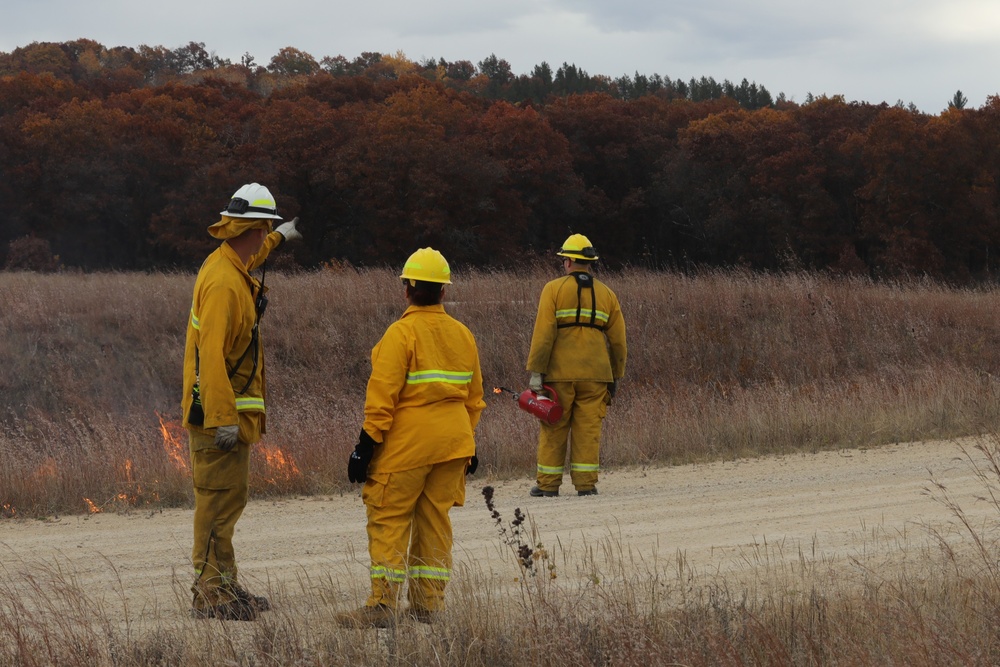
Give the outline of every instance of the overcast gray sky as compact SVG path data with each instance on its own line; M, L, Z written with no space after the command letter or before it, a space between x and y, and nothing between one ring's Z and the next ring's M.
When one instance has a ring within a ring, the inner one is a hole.
M932 115L942 111L958 89L968 97L970 109L982 106L988 96L1000 93L1000 0L773 0L508 0L487 2L470 0L387 0L349 3L314 0L241 1L217 0L4 0L0 28L0 52L37 42L92 39L106 46L163 46L171 49L202 41L208 51L237 63L247 51L263 66L283 47L291 46L315 57L343 55L350 60L364 52L403 53L411 60L435 59L480 61L492 54L509 61L515 74L527 73L544 60L555 70L566 61L594 75L659 74L673 79L709 76L738 83L744 78L765 86L776 98L780 92L801 103L808 94L842 95L849 101L911 103Z

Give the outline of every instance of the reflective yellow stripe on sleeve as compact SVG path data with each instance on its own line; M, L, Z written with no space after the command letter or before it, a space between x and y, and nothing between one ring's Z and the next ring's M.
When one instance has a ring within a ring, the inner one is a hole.
M257 411L264 412L265 410L264 398L254 397L237 397L235 402L237 411Z
M192 308L191 311L191 323L193 328L200 331L200 320Z

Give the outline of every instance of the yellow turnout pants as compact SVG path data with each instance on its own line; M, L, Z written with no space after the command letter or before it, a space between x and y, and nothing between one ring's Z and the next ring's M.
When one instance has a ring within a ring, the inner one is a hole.
M465 471L468 459L461 458L402 472L376 473L369 476L363 489L363 499L367 510L371 585L371 594L365 605L371 606L382 604L392 607L397 606L402 584L409 578L408 599L411 608L437 612L444 608L444 591L452 569L452 530L449 515L450 507L463 505L465 497Z
M557 491L562 482L568 444L570 452L570 466L571 480L577 490L590 490L597 484L599 469L599 454L602 424L607 408L607 382L553 382L549 384L558 395L558 399L563 411L563 417L555 425L541 424L537 456L537 486L544 491Z
M201 608L220 604L233 599L225 592L237 582L237 566L232 540L237 522L247 504L249 485L249 464L250 446L240 442L228 453L207 445L212 441L211 437L189 432L195 501L194 520L194 539L192 557L196 578L192 588L194 608Z

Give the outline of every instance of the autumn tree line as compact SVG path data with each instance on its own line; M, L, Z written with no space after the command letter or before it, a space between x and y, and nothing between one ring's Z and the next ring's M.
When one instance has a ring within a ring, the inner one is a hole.
M192 43L180 49L115 47L80 41L36 44L0 54L0 249L5 267L140 270L196 267L216 242L204 231L240 184L256 180L270 187L286 220L298 215L308 242L295 249L294 262L306 268L333 261L362 265L396 264L417 246L432 245L458 265L509 266L547 255L572 231L588 234L608 264L669 268L742 266L762 270L800 268L883 277L926 275L959 283L991 279L998 267L1000 240L1000 98L992 97L978 110L956 103L935 117L911 106L847 102L839 96L811 96L800 105L753 83L648 76L596 77L565 63L554 72L545 62L521 76L494 54L480 62L410 61L402 53L316 59L289 46L261 67L248 53L235 65Z

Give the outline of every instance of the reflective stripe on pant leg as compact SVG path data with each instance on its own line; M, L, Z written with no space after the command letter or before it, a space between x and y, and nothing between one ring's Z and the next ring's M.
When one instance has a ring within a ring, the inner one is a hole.
M574 384L576 391L571 425L570 446L570 469L572 482L577 489L589 489L594 487L598 481L599 471L599 455L602 423L607 407L605 400L607 390L606 383L586 382L579 382Z
M540 428L537 458L536 478L539 488L546 490L557 490L561 484L564 471L567 447L567 439L569 435L574 392L572 383L550 383L552 387L558 395L560 404L563 409L563 416L556 424L552 425L541 423Z
M453 506L465 504L465 475L466 459L462 458L435 464L426 479L423 492L417 501L414 512L414 523L409 556L409 575L411 579L408 594L411 607L429 611L441 611L444 607L444 592L451 574L453 537L449 511Z
M432 466L424 466L414 470L391 473L378 473L369 475L362 492L368 518L367 530L369 541L371 588L372 592L366 604L372 606L379 604L395 607L406 575L405 555L410 542L414 505L423 488L424 480Z

